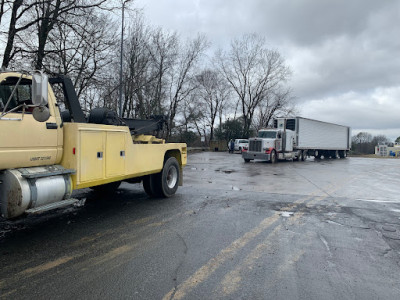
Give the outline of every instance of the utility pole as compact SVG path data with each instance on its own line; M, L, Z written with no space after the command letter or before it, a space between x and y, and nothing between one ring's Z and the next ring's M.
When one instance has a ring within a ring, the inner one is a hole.
M121 40L120 59L120 73L119 92L119 117L123 118L122 117L122 113L123 85L123 51L124 31L124 16L125 4L132 0L123 0L122 3L122 21L121 36Z

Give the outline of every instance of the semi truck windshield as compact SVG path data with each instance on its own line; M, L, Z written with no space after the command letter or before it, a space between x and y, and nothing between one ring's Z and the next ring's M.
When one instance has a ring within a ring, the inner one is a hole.
M276 134L278 134L274 131L262 131L258 132L258 137L261 138L276 138Z

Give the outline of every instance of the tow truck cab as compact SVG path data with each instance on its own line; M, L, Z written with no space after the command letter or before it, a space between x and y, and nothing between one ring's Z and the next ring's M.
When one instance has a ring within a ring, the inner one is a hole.
M12 72L0 72L0 200L1 216L10 219L28 213L38 212L69 205L77 200L70 198L73 190L89 187L100 190L114 189L118 187L122 180L133 183L142 182L146 193L155 197L171 197L182 183L182 169L187 163L187 148L185 143L167 143L162 139L153 135L155 131L162 129L166 119L156 117L151 120L122 119L117 117L115 113L105 108L98 108L91 111L87 119L83 113L71 81L66 75L48 79L44 73L27 74ZM51 84L61 84L68 116L63 121Z

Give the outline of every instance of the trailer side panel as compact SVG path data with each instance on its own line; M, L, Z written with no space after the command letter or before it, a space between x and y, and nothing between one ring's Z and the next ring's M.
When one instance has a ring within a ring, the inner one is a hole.
M302 118L298 117L296 122L297 128L296 127L297 139L298 143L297 144L297 149L310 149L333 150L349 150L350 147L349 142L350 131L349 127L340 125Z

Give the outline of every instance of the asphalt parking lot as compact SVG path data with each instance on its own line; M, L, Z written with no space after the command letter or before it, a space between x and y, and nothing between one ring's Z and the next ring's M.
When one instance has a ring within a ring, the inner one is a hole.
M320 160L309 159L304 162L281 162L274 164L259 162L244 163L239 154L202 152L190 154L184 173L184 184L171 199L149 199L140 185L123 184L118 192L112 195L97 195L87 189L75 194L86 201L84 205L10 222L0 219L0 298L5 299L261 299L400 299L400 159L355 158Z

